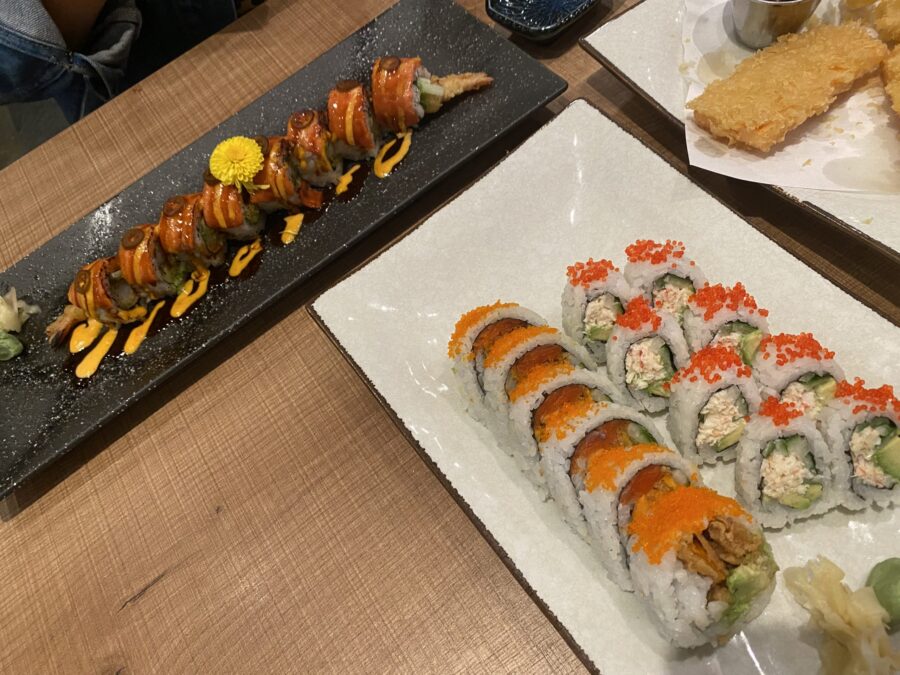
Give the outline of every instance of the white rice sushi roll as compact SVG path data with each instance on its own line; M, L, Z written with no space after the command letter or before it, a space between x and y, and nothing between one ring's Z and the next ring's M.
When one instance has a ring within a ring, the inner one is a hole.
M831 401L838 381L844 379L844 372L834 359L834 352L826 349L809 333L795 334L779 334L764 336L752 365L763 397L774 396L795 406L806 414L816 418L823 407Z
M625 304L641 292L632 288L611 261L589 259L586 263L578 262L567 268L567 282L562 295L562 323L565 333L589 349L599 365L606 363L606 346L615 324L616 317L623 313Z
M759 391L751 370L731 346L724 344L711 344L692 355L689 365L675 374L670 383L668 430L676 447L685 456L692 460L707 463L733 459L746 425L746 416L756 413L761 402Z
M582 484L580 475L586 470L589 457L594 453L610 448L645 443L661 444L664 440L650 418L630 408L612 403L597 402L589 397L581 397L575 400L560 401L553 410L548 411L535 427L535 435L539 443L540 467L550 493L560 509L566 522L579 534L586 537L587 531L577 494L577 486Z
M634 589L646 603L661 634L678 647L689 648L709 643L718 645L739 632L764 610L774 589L777 566L761 529L736 501L706 488L694 486L679 486L674 489L655 490L638 499L626 529L630 573Z
M677 370L687 366L689 361L689 351L681 329L673 315L667 312L653 310L641 295L629 301L624 313L618 317L607 347L607 369L613 383L626 389L644 409L651 413L665 410L668 406L669 382Z
M849 467L842 457L831 450L816 427L815 421L794 406L771 397L763 402L757 415L749 422L738 449L735 470L736 494L765 528L779 529L790 523L825 513L844 501L849 480Z
M488 351L501 336L515 329L530 326L544 326L546 322L540 315L515 303L503 303L498 301L493 304L478 307L465 313L457 322L448 346L448 354L452 362L452 370L461 387L468 413L481 423L486 424L489 417L485 404L483 384L484 360Z
M667 240L664 244L649 240L638 240L625 249L628 262L624 270L624 276L631 286L641 291L654 307L670 313L680 322L689 297L706 284L706 277L695 262L685 257L685 248L682 242Z
M518 381L526 378L530 370L556 363L567 363L574 367L595 369L596 365L586 349L558 330L548 326L530 326L516 329L497 339L484 359L483 386L485 394L484 402L489 414L489 424L503 444L508 443L509 395L516 386Z
M689 348L694 353L709 344L725 343L734 346L746 364L751 364L763 337L769 333L767 317L768 311L758 307L754 299L739 281L734 287L726 287L721 284L709 285L700 288L689 298L684 315L684 329Z
M578 496L588 528L589 541L599 556L610 579L624 590L632 590L626 552L620 535L630 522L633 507L639 497L652 489L673 488L678 485L703 484L695 467L680 455L670 449L652 444L641 444L628 447L617 447L593 453L588 460L586 471L579 476Z
M524 379L519 379L515 387L509 394L510 403L509 410L510 439L515 454L521 458L523 471L538 484L543 484L543 476L540 469L538 440L536 429L544 427L543 420L557 410L557 406L583 398L598 402L611 402L626 405L632 402L630 397L612 384L605 372L577 368L566 362L557 362L531 369Z
M852 384L844 380L838 383L835 398L821 413L819 423L826 440L835 456L843 458L850 468L850 493L843 504L847 508L858 509L870 504L885 506L900 503L900 437L897 432L900 425L900 401L896 398L892 387L885 385L877 389L867 388L862 380L858 379Z

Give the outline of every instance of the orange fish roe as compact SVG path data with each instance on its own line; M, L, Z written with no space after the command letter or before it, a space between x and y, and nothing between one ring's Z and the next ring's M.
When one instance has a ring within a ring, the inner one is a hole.
M567 268L567 274L570 284L574 286L581 286L587 289L594 281L602 281L606 279L610 271L619 271L610 260L603 259L595 261L591 257L586 263L582 262L577 262L573 265Z
M835 392L835 399L851 399L846 403L854 402L858 404L852 408L853 415L866 410L875 413L887 411L889 407L896 413L900 414L900 401L894 395L893 387L889 385L884 385L878 388L865 388L865 381L857 377L852 384L845 380L838 382Z
M637 296L630 301L625 308L625 312L616 317L616 324L632 330L638 330L647 324L651 324L654 330L658 329L661 323L661 318L650 306L647 301L643 296Z
M573 399L569 398L562 401L556 408L544 412L539 423L535 425L535 436L539 443L543 443L554 437L558 440L562 440L568 432L575 428L579 421L595 411L604 408L605 404L595 402L589 393L585 395L580 395Z
M509 400L513 402L522 397L538 390L540 386L548 382L561 375L570 373L576 368L568 361L556 361L536 365L529 369L525 377L517 381L513 389L509 393Z
M820 360L833 359L835 355L834 351L827 350L815 339L811 333L801 333L796 335L786 334L767 335L763 338L759 347L759 352L766 361L774 357L777 365L782 366L802 358L810 358Z
M693 296L689 299L689 303L704 310L703 318L707 321L711 320L721 309L727 309L731 311L745 310L750 314L759 313L760 316L767 317L769 313L766 309L759 309L754 298L748 293L742 283L738 282L731 288L719 284L713 285L706 285L695 292Z
M653 264L659 264L667 262L671 258L681 259L684 256L685 250L684 244L679 241L668 240L663 244L648 239L646 240L639 240L625 248L625 252L628 260L633 263L640 262L649 262Z
M484 367L488 368L497 364L512 351L520 345L536 336L544 334L559 334L558 330L548 326L530 326L514 330L504 335L497 340L485 358Z
M685 538L700 534L706 529L712 519L719 516L749 517L745 510L734 500L721 495L707 488L686 486L655 496L654 500L640 499L635 506L628 532L636 537L632 551L644 551L651 564L660 564L664 555L680 544Z
M735 369L738 377L749 378L752 373L751 368L744 363L733 347L723 344L711 344L692 355L690 362L688 366L676 372L671 381L674 384L685 380L696 383L701 376L708 384L713 384L723 379L720 373Z
M803 415L803 411L797 407L792 403L780 401L776 396L770 396L761 405L758 412L761 415L771 418L774 424L779 427L785 426L793 419Z
M518 303L503 303L499 300L493 304L481 306L467 312L456 323L455 328L448 345L448 354L450 358L455 358L461 353L464 338L472 328L492 313L497 310L504 308L518 307Z
M614 488L616 479L627 466L651 453L671 452L667 449L655 444L638 444L627 447L616 447L592 454L589 459L585 481L585 486L588 492L593 492L598 486L608 491Z

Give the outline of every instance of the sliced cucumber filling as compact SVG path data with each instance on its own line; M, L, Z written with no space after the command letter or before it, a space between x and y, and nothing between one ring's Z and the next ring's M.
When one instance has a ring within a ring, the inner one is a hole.
M794 435L769 441L763 450L762 455L761 479L764 504L777 503L792 509L803 510L808 508L823 495L823 489L816 471L816 464L806 437L799 435Z
M733 345L738 352L745 364L751 364L763 337L762 331L746 322L735 321L724 324L719 330L716 335L715 341Z
M419 101L425 112L431 114L437 112L443 103L444 87L430 81L429 79L420 77L416 81L416 86L419 91Z
M650 433L646 428L639 424L633 422L628 425L627 433L635 444L656 443L656 439Z
M621 302L616 297L608 293L604 293L589 301L586 305L583 324L586 337L592 341L606 342L609 338L615 325L616 318L624 312Z
M680 322L689 297L695 292L694 286L690 280L674 274L665 274L654 281L651 293L654 305L657 305L676 316Z
M737 385L714 392L700 411L698 418L698 428L695 442L698 448L708 449L721 452L735 445L740 439L746 424L744 418L749 408Z

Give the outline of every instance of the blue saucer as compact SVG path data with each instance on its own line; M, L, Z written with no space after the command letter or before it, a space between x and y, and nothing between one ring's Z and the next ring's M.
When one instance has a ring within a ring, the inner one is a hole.
M488 15L499 24L530 39L540 41L549 40L581 16L594 4L597 0L486 0L485 4Z

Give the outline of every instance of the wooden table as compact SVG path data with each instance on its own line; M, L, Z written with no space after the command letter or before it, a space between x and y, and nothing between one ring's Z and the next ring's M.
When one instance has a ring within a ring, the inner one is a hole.
M684 171L682 132L604 71L578 45L576 40L610 17L609 9L598 5L577 26L546 47L515 41L569 81L569 92L384 227L257 322L212 351L16 494L19 512L0 526L0 672L268 672L332 670L576 671L584 668L573 651L517 581L304 309L310 299L442 205L574 98L588 98ZM0 173L0 268L10 265L381 12L391 0L343 2L272 0ZM698 171L693 176L751 219L761 230L896 322L900 319L897 264L759 189ZM487 21L480 0L464 0L466 8Z

